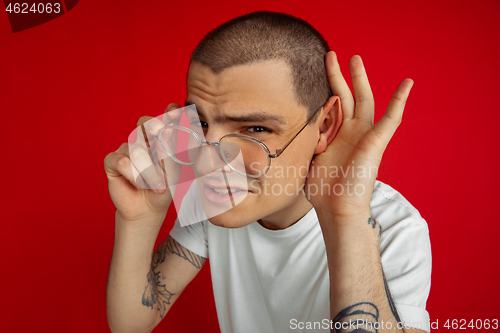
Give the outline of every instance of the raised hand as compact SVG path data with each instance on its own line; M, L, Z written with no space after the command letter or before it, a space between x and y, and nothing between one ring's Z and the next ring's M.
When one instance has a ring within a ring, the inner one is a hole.
M146 116L139 119L137 126L137 141L133 143L124 143L114 152L107 155L104 161L105 172L108 178L108 185L111 198L117 209L117 213L124 221L138 221L150 218L163 222L160 217L165 215L172 200L172 195L168 188L168 181L174 181L179 178L180 167L171 161L162 150L155 137L160 129L180 118L181 112L180 105L172 103L167 108L162 121L156 118ZM163 136L169 135L168 131L163 131Z
M354 90L355 100L343 76L335 53L331 50L326 56L326 66L329 83L338 104L339 112L343 113L342 124L336 136L329 144L325 151L315 157L311 166L316 172L310 172L306 185L309 200L317 210L325 211L334 216L344 217L361 215L370 216L369 206L378 169L383 154L390 140L401 122L406 101L413 83L411 79L404 79L397 88L384 115L378 122L374 125L374 99L362 61L360 56L353 56L349 62L350 72ZM326 167L327 173L321 172L319 167ZM318 191L313 193L312 188Z

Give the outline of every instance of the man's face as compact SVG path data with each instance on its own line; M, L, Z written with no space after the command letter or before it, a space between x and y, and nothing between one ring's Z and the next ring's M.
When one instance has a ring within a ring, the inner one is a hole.
M208 67L196 62L192 63L189 70L187 83L188 97L185 105L195 104L207 142L218 142L220 138L229 133L241 134L259 139L266 144L272 154L283 147L302 127L308 120L307 108L298 104L294 93L288 65L282 61L266 61L254 64L235 66L215 75ZM248 190L246 196L234 193L244 199L233 208L210 219L211 223L219 226L232 228L241 227L260 219L271 226L289 225L302 217L311 207L300 190L305 182L305 177L319 137L318 125L313 123L305 128L283 153L280 157L271 159L271 167L265 175L259 178L245 178L227 167L223 169L230 184L247 184ZM221 191L213 187L215 177L201 177L198 181L203 202L213 204L209 196L216 196ZM222 180L222 174L220 168L218 172ZM211 150L207 145L202 149ZM212 158L221 159L211 154Z

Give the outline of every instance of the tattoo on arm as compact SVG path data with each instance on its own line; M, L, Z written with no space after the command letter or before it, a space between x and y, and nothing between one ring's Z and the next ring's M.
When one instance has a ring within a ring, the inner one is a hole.
M376 227L377 223L376 219L375 219L371 217L369 217L367 221L369 225L371 225L373 229ZM378 223L379 229L378 237L382 236L381 235L382 230L381 225L382 224Z
M373 229L376 227L377 222L374 218L370 217L369 217L367 221L369 225L370 224L371 224Z
M396 307L389 289L389 287L384 273L382 272L385 290L388 302L392 313L397 322L400 323L402 322L397 311Z
M206 259L182 247L180 244L170 237L169 237L161 244L165 243L165 250L163 251L175 254L191 263L195 267L200 269L204 264Z
M171 297L176 294L168 291L165 285L160 282L161 278L165 279L165 275L160 277L161 272L155 273L152 267L147 276L148 284L145 288L144 293L142 297L142 304L149 307L153 310L156 306L160 313L160 319L163 319L166 313L166 307L170 302Z
M357 332L369 332L378 333L378 328L379 310L373 303L367 302L360 302L341 310L333 320L333 327L331 330L332 333Z
M165 282L166 276L160 273L161 271L156 272L155 270L158 266L160 264L164 262L167 254L174 254L188 261L196 268L201 269L206 259L186 249L183 249L179 243L169 236L166 240L162 242L158 248L154 253L150 271L147 275L148 284L145 288L142 298L142 304L153 309L157 308L160 313L160 319L163 319L166 313L166 306L170 304L171 297L176 294L167 290Z
M379 323L379 311L376 305L370 302L360 302L341 310L333 320L334 327L331 330L332 333L359 333L357 332L366 333L371 332L378 333ZM384 286L390 309L394 317L398 323L402 323L390 292L384 272L382 271ZM378 237L380 237L382 231L381 224L372 217L370 217L366 220L368 225L375 229L378 223L379 228Z

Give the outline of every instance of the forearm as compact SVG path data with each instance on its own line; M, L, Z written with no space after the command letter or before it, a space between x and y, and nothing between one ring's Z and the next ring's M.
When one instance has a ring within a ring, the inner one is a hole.
M319 217L325 241L330 275L330 310L333 324L340 328L342 324L348 329L335 330L339 332L351 331L356 327L346 325L356 322L360 324L357 328L362 328L369 332L400 332L404 330L398 328L399 317L383 275L379 249L380 239L380 224L370 217L370 213L357 217L341 218L335 217L328 213L320 212Z
M108 276L107 297L107 310L108 322L112 331L123 332L146 332L154 328L150 325L155 322L158 316L157 308L153 306L154 312L151 307L143 305L142 301L146 286L156 286L156 281L147 281L152 275L148 274L151 269L152 255L156 239L163 220L159 221L160 217L156 220L140 221L133 224L128 224L120 218L117 213L116 219L114 248Z

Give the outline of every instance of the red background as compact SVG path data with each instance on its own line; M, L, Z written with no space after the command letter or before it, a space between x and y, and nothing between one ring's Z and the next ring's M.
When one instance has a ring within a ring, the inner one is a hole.
M103 163L104 156L125 141L141 115L159 115L170 102L183 103L185 96L185 77L190 53L205 33L230 18L256 10L284 11L307 20L321 32L338 55L344 74L348 73L347 62L351 55L360 54L364 60L376 100L376 119L381 116L395 88L402 79L410 76L415 82L405 112L403 123L386 151L379 178L399 190L421 213L429 225L433 256L432 286L427 308L433 321L439 320L440 330L446 319L499 319L498 304L500 272L498 261L499 251L498 176L499 73L500 1L488 1L286 1L221 2L201 1L108 2L89 0L81 2L70 12L52 21L24 32L12 34L5 12L0 13L0 104L2 128L1 253L2 318L0 330L6 332L106 332L105 288L114 235L114 207L109 197ZM207 264L156 331L189 332L218 332L218 325ZM166 221L160 237L166 236L173 223L171 216Z

